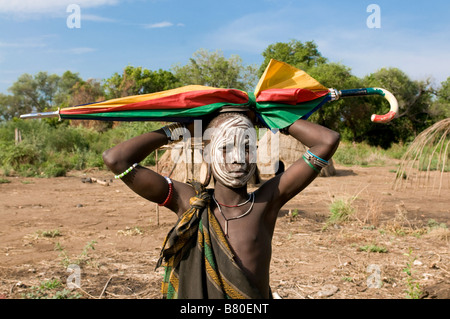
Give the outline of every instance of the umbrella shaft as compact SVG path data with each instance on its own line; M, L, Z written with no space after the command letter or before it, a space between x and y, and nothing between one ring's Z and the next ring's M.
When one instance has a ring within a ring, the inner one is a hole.
M20 118L23 119L33 119L46 118L59 117L59 111L56 111L52 112L46 112L32 113L20 115Z
M369 95L370 94L366 88L362 88L360 89L354 89L340 90L340 97L347 97L360 96Z

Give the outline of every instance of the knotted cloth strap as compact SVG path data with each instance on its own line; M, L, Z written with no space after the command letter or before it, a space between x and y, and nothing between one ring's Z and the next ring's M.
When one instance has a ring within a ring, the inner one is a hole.
M168 267L176 267L184 254L184 250L189 248L188 242L195 240L195 236L193 236L198 230L198 226L200 218L200 212L205 208L209 206L210 196L201 183L192 180L187 183L192 185L196 193L194 197L190 198L190 207L178 220L175 226L170 231L164 240L163 247L160 254L160 257L155 268L159 268L164 261Z

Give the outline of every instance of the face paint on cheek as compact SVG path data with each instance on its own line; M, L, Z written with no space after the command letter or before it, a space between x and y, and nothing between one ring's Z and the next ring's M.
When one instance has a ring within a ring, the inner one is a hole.
M225 185L231 187L235 188L244 186L250 179L254 174L256 170L256 163L252 163L248 164L245 172L230 172L230 169L227 168L227 164L223 163L222 164L216 163L212 163L211 169L213 173L217 180L218 180Z

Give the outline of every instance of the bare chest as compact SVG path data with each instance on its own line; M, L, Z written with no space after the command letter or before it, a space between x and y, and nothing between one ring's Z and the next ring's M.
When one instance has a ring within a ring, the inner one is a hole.
M216 206L213 211L236 257L244 264L248 264L269 263L271 254L271 244L275 222L270 220L267 215L266 206L255 204L251 212L245 215L246 209L240 211L231 209L220 211Z

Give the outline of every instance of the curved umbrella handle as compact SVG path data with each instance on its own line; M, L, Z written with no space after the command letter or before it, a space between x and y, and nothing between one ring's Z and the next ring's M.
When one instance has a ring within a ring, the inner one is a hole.
M389 103L390 105L390 111L384 115L380 115L372 114L371 119L373 122L380 123L386 123L390 121L395 117L398 112L398 102L394 95L390 92L385 89L381 88L368 88L367 90L373 91L373 93L368 93L371 94L375 94L383 96Z
M331 95L337 97L334 99L338 99L340 97L363 96L368 95L380 95L387 99L390 105L390 111L383 115L372 114L371 121L378 123L386 123L391 121L395 117L398 112L398 102L394 95L386 89L374 87L375 88L366 88L356 89L342 90L338 91L330 88Z

